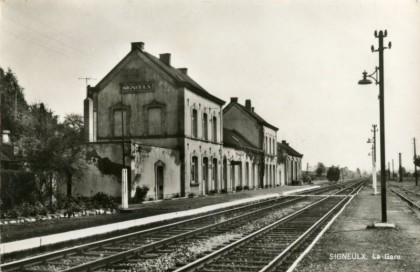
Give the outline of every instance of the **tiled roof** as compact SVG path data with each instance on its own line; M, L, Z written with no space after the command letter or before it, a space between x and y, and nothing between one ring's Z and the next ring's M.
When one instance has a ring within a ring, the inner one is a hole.
M113 74L122 63L132 56L132 54L141 54L147 58L161 69L165 73L171 77L179 86L184 86L193 92L212 101L221 106L226 102L209 93L202 87L196 82L186 74L175 68L162 62L160 59L142 50L138 49L131 50L120 62L97 83L95 87L91 87L92 91L95 91L107 81L111 74Z
M244 148L257 149L259 148L255 146L251 143L244 137L238 132L236 130L232 130L225 128L223 128L223 144L230 147L236 147L240 148L240 147Z
M224 109L227 109L228 108L230 104L235 104L237 105L250 116L256 120L257 122L266 126L277 131L278 129L278 128L274 126L269 123L256 113L253 111L249 110L244 106L236 102L232 102Z
M167 74L171 77L179 84L186 87L190 90L197 94L206 98L220 105L226 104L224 103L226 102L212 95L186 74L175 68L171 66L167 65L161 61L156 57L144 51L139 51L143 54L150 60L160 68Z
M301 154L291 147L289 144L283 143L278 142L277 144L277 148L278 150L282 149L286 150L287 154L291 156L303 158L303 154Z

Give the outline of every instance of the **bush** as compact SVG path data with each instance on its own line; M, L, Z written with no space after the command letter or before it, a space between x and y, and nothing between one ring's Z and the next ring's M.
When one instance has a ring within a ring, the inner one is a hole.
M213 195L217 193L217 190L210 190L209 193L211 195Z
M249 190L249 186L245 185L247 186L244 186L244 190Z
M192 198L196 195L195 194L191 192L191 193L188 194L188 198Z
M145 201L147 194L149 190L149 188L148 187L143 185L143 186L140 187L138 186L137 185L135 195L131 200L132 203L143 203L141 202Z
M219 191L223 194L227 194L227 189L221 189L221 191Z
M235 187L235 190L238 191L242 191L242 187L243 186L239 185Z
M172 197L173 198L180 198L180 194L178 193L174 193Z

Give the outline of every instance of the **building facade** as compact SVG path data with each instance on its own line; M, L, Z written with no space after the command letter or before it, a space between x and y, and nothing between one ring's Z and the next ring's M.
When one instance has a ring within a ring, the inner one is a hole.
M278 128L270 124L257 114L251 104L251 100L247 99L244 106L238 103L238 98L234 97L224 109L223 112L224 128L237 132L242 138L247 140L258 152L259 156L252 156L253 160L251 164L257 165L258 179L258 188L272 187L280 185L280 180L277 174L277 150L276 146L277 140L277 134ZM240 149L241 145L240 144L235 147ZM242 162L240 168L244 167Z
M278 161L281 161L282 166L283 166L279 173L280 176L283 176L284 180L284 185L294 185L302 181L302 159L303 155L298 152L289 145L289 143L284 140L282 142L277 143Z
M251 105L251 100L246 100L244 105L239 104L237 98L232 98L229 104L223 109L224 101L212 95L190 77L186 68L177 68L171 67L171 54L160 54L158 58L144 51L144 42L131 43L131 50L95 87L87 86L87 96L84 102L85 137L91 152L88 177L82 186L74 186L75 194L93 194L100 191L117 196L121 194L121 168L128 168L128 178L129 196L133 197L138 187L149 187L147 199L164 199L176 196L201 195L239 190L272 187L286 184L286 169L278 159L277 134L278 128L267 122L255 112Z

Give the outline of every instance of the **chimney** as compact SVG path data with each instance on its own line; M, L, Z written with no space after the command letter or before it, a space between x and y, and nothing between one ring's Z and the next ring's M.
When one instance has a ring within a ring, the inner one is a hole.
M236 97L231 97L231 100L229 101L236 103L238 103L238 98Z
M8 130L3 130L2 133L2 143L4 144L8 144L12 143L10 141L10 135L9 137L10 131Z
M245 106L247 110L251 111L252 109L251 104L251 100L250 99L246 99L245 102Z
M143 51L144 49L144 43L142 42L132 42L131 45L131 49L132 51L137 50Z
M254 107L251 107L251 111L254 112Z
M187 68L179 68L177 69L183 73L183 74L187 75L188 73L187 74L188 70Z
M158 55L160 56L160 61L169 66L170 66L170 64L171 54L167 53L162 54Z

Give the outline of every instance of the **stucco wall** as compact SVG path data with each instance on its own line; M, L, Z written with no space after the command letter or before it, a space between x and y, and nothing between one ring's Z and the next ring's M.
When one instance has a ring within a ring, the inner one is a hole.
M117 107L121 103L120 84L132 82L153 82L153 91L147 92L124 93L122 96L122 104L129 109L129 113L126 118L129 122L129 128L126 136L137 137L146 137L150 136L147 129L147 114L145 114L148 105L154 107L160 107L164 116L162 126L163 127L161 136L178 135L182 128L181 124L183 111L179 106L180 99L182 99L182 89L173 87L173 80L158 72L160 69L153 69L153 63L139 53L137 54L132 53L132 56L125 61L112 75L112 78L105 82L97 94L97 134L98 140L112 137L113 133L111 107ZM134 73L135 77L131 76L126 73Z
M179 150L170 149L158 147L136 144L132 146L141 151L132 153L134 154L131 164L133 175L132 188L131 195L134 196L136 187L148 186L149 190L146 198L158 199L157 176L157 166L163 166L163 198L172 198L176 194L180 194L181 187L180 179L181 163Z

